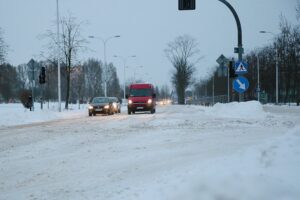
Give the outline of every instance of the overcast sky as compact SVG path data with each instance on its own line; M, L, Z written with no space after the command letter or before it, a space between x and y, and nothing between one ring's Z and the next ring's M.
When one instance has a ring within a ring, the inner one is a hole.
M126 77L132 77L135 69L138 78L142 78L159 85L170 84L170 73L173 67L164 54L164 50L169 42L173 41L178 36L187 34L197 39L201 55L203 58L196 67L195 77L199 79L207 74L207 70L215 66L217 58L222 54L229 57L238 56L232 52L237 45L237 30L235 20L229 9L222 3L217 0L196 0L196 11L178 11L178 0L111 0L107 1L101 0L59 0L60 16L65 17L70 13L80 21L88 22L82 28L82 35L87 38L91 35L106 38L117 34L122 37L109 40L107 44L107 61L116 64L121 83L123 83L123 64L120 59L116 59L112 55L119 55L125 57L136 54L136 58L129 58L125 64L130 67L126 70ZM10 48L7 60L14 65L26 63L32 58L40 60L40 54L46 41L38 39L39 35L44 33L49 29L56 31L54 24L56 17L56 0L0 0L0 26L4 31L4 39ZM260 30L272 31L274 34L279 33L279 21L281 13L293 24L297 24L295 8L297 0L227 0L233 5L239 16L241 22L243 35L243 46L246 52L270 43L273 36L266 34L259 34ZM90 57L97 58L103 60L103 43L99 40L90 40L88 47L95 51L85 51L80 54L79 60L84 61Z

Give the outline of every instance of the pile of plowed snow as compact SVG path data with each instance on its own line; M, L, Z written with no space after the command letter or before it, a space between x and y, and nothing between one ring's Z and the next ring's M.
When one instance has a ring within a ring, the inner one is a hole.
M206 114L213 115L217 117L242 118L249 118L254 119L252 118L258 119L265 118L266 114L263 110L263 108L261 104L257 101L250 101L246 102L233 102L224 104L222 103L218 103L211 107L205 110Z

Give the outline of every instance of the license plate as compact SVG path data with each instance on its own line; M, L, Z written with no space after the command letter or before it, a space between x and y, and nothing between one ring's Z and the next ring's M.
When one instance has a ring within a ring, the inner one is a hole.
M144 109L144 107L137 107L137 109Z
M102 109L95 109L95 111L102 111Z

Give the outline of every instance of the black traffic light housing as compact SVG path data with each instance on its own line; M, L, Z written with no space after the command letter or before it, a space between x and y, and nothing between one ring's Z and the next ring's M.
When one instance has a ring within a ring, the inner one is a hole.
M39 82L40 84L44 84L45 82L46 75L45 72L45 67L41 67L41 69L39 77Z
M181 10L195 10L195 0L178 0L178 9Z
M229 71L229 77L232 78L236 78L237 76L235 73L234 65L234 61L232 60L228 62L230 63L228 65Z

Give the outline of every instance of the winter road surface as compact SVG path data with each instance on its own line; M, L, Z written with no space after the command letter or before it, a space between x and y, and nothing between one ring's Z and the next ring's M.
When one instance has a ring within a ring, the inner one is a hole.
M0 128L0 200L55 199L120 200L141 199L152 200L166 199L211 200L253 200L257 199L266 200L287 200L300 199L300 109L296 107L284 107L268 106L262 107L259 103L251 102L242 104L217 105L212 108L197 106L172 106L158 107L156 115L146 114L127 115L124 110L120 115L88 117L85 111L83 116L70 119Z

